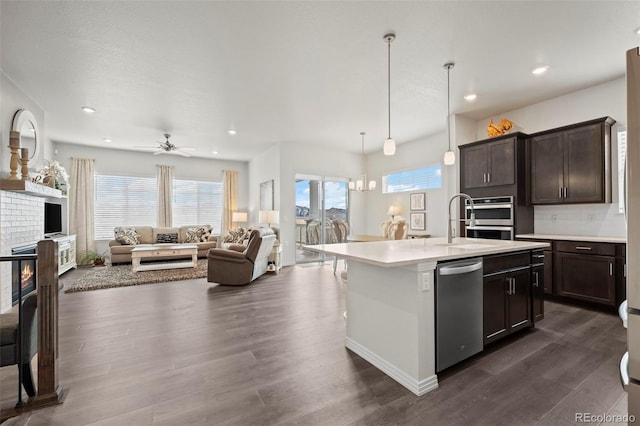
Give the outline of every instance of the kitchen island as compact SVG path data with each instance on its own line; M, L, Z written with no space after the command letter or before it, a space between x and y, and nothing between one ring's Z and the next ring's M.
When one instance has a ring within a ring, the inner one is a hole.
M527 251L547 247L548 243L458 238L448 245L446 238L430 238L305 246L306 249L348 260L347 309L347 329L345 346L372 364L417 395L422 395L438 387L435 362L435 272L437 263L446 261L506 253Z

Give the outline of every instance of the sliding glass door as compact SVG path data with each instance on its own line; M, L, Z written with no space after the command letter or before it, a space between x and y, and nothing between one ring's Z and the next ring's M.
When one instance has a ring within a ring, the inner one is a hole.
M346 179L296 174L296 263L302 263L324 261L324 255L305 250L301 247L306 244L330 244L339 242L334 229L334 221L348 221L348 184Z

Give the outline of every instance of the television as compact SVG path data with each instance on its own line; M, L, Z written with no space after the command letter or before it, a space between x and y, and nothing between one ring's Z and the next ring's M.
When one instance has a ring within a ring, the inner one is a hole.
M62 206L59 204L49 203L45 202L44 207L44 231L45 235L57 234L62 232Z

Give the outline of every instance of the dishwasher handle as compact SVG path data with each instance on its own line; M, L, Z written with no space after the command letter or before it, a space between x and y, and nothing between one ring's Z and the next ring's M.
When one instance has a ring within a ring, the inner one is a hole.
M478 262L466 265L458 266L446 266L439 268L439 275L455 275L468 273L476 271L482 269L483 264L482 260Z

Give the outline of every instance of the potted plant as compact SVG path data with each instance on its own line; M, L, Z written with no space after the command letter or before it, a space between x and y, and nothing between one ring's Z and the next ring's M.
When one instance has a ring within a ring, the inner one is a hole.
M97 252L91 250L87 250L84 254L81 260L81 265L85 265L87 266L91 265L98 266L103 266L105 262L106 251L101 254Z

